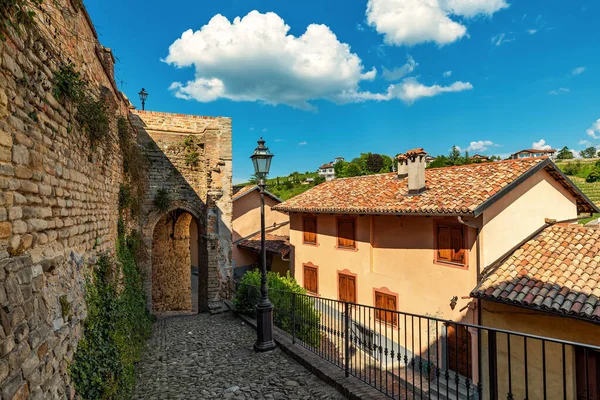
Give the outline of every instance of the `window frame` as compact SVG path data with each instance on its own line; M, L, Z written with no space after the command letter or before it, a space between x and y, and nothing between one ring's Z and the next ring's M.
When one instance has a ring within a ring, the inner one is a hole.
M302 217L302 243L303 245L314 246L318 246L319 243L318 238L318 218L316 215L312 214L303 214ZM305 223L306 219L314 219L315 230L314 232L315 236L315 240L314 243L305 241L305 234L306 230L305 227Z
M343 216L336 216L335 222L336 224L336 239L335 248L340 250L353 251L358 251L358 245L357 241L358 231L358 220L356 216L350 215L345 215ZM352 220L354 229L354 236L353 241L354 245L353 247L341 246L339 243L340 238L339 229L339 224L341 220Z
M434 240L433 246L434 250L434 264L467 270L469 269L469 255L470 251L468 243L469 243L469 229L465 225L451 221L438 220L434 222L433 226ZM460 228L462 231L463 240L462 249L464 253L464 264L439 259L439 243L438 234L440 226L452 229Z
M340 290L341 289L340 282L340 276L343 275L348 277L352 277L354 280L354 294L355 302L350 302L348 301L348 303L353 304L358 304L358 283L357 274L352 273L347 269L343 269L345 270L338 270L337 273L337 297L338 301L345 302L347 302L347 301L341 299L341 295Z
M378 314L379 310L375 310L374 318L376 322L394 327L398 325L399 315L397 312L399 311L399 297L397 293L392 293L386 286L381 288L373 288L373 304L376 309L383 309L383 307L378 307L376 302L377 294L383 295L385 297L390 297L395 299L396 309L385 309L395 313L393 313L393 322L388 322L384 319L379 318L377 314ZM380 311L385 313L387 311Z
M303 283L302 287L310 294L318 295L319 291L319 271L318 266L310 262L302 264L303 268ZM316 273L316 291L314 292L309 290L306 286L305 276L306 268L314 269Z

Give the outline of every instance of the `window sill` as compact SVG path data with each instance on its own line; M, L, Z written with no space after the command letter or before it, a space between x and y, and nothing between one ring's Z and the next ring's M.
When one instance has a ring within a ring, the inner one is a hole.
M358 250L356 247L352 248L350 247L334 246L336 249L341 250L355 252L359 251Z
M303 242L302 244L308 246L317 247L320 245L317 243Z
M468 265L449 262L443 261L434 260L434 264L444 266L460 269L465 270L469 270Z

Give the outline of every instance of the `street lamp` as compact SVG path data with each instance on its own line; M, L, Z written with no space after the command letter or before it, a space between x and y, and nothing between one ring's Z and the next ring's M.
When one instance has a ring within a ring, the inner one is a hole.
M142 106L142 110L145 110L145 102L148 96L148 94L144 88L142 88L142 90L138 93L141 101Z
M257 330L257 339L254 348L257 352L262 352L272 350L276 347L273 338L273 306L268 297L266 263L265 234L265 216L264 207L265 179L269 171L272 157L274 156L265 145L265 141L261 137L258 141L258 146L251 157L253 164L256 176L259 180L258 184L260 189L261 205L261 249L260 253L261 263L261 298L259 302L256 306Z

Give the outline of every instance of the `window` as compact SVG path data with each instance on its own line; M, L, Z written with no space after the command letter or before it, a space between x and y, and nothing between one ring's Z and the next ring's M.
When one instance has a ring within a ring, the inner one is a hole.
M337 219L338 231L338 238L337 243L338 247L343 248L355 249L356 247L355 236L356 232L355 227L356 219L352 217L341 217Z
M397 303L396 296L391 294L375 291L375 308L387 309L395 311L397 310ZM393 325L397 325L397 314L394 312L388 312L381 310L375 310L375 318L380 321Z
M451 225L439 224L437 226L436 239L436 256L435 260L438 262L454 264L464 266L466 266L466 257L464 229L462 225Z
M303 219L303 243L317 245L317 221L315 216L305 216Z
M318 293L318 270L316 266L304 265L304 272L303 277L304 287L308 292L316 294Z
M345 302L356 303L356 278L355 276L339 273L338 282L339 300Z

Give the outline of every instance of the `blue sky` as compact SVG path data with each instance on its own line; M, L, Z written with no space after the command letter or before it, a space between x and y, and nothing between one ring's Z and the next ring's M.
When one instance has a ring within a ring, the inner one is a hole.
M138 92L143 86L148 91L147 110L232 117L234 182L245 181L252 172L249 157L261 135L275 154L271 176L311 170L339 155L349 159L367 151L393 155L418 146L433 154L447 154L453 143L474 153L506 155L523 148L550 146L580 150L590 145L600 145L600 30L597 26L600 2L593 0L374 0L233 1L223 0L216 2L139 0L84 0L102 41L117 56L116 75L122 91L139 107Z

